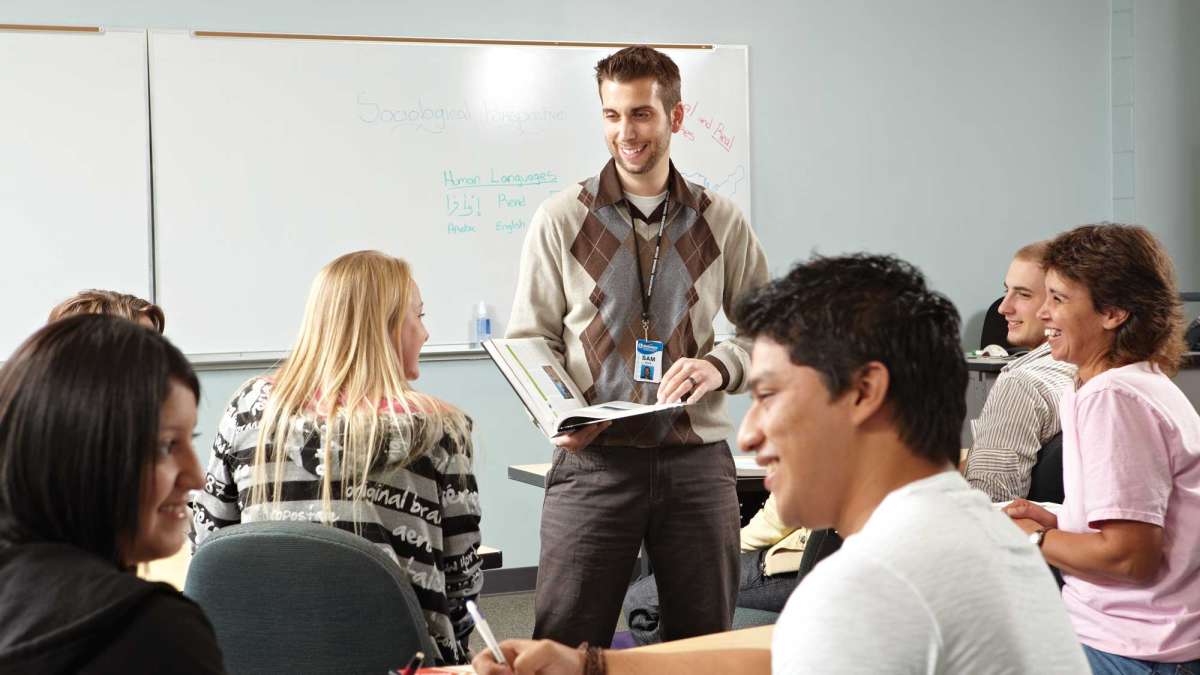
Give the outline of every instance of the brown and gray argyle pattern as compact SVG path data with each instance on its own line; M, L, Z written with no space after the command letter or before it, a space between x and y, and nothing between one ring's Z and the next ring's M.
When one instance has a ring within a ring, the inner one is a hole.
M576 190L560 193L548 200L534 217L523 257L521 279L508 332L509 337L543 336L564 355L565 365L591 404L616 400L654 403L658 384L638 382L633 378L636 339L644 337L637 265L641 265L643 282L648 285L659 224L664 207L668 208L656 278L649 304L649 338L665 342L664 371L680 358L706 358L719 368L729 390L740 389L748 358L744 344L736 340L714 347L713 319L721 308L728 310L739 292L766 281L767 267L761 248L739 211L729 201L685 180L672 165L668 182L668 201L647 215L625 200L614 163L610 161L599 175L581 182ZM596 441L601 444L638 446L689 445L724 440L730 429L724 414L724 393L715 392L677 414L637 418L617 424Z

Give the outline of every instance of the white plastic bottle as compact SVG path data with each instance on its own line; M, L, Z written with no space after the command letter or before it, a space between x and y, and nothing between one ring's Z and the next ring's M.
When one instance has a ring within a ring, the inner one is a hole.
M481 344L492 337L492 330L491 321L485 301L480 301L477 307L475 323L476 341Z

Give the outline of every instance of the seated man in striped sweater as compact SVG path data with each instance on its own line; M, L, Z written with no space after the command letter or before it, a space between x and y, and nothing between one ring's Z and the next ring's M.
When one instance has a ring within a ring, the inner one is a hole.
M1075 366L1052 358L1045 336L1045 327L1037 314L1045 299L1044 272L1040 263L1047 243L1043 241L1028 245L1017 251L1005 277L1005 296L997 311L1007 319L1009 343L1031 350L1005 366L990 391L979 417L972 421L973 442L967 458L965 476L970 485L987 493L995 503L1029 496L1032 471L1040 448L1061 431L1058 409L1059 400L1075 379Z

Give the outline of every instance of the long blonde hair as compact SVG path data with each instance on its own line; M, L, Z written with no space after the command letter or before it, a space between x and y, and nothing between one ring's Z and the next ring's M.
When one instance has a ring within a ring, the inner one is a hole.
M335 463L344 496L352 495L356 510L364 494L368 475L376 466L405 465L420 457L447 435L453 438L450 448L468 448L463 441L469 433L466 416L448 404L413 389L404 374L400 329L412 303L414 286L410 267L405 261L376 251L360 251L340 256L321 269L311 287L299 336L293 349L274 376L273 386L262 418L254 460L250 504L266 504L268 482L274 486L269 501L280 503L290 434L307 432L320 434L322 521L331 517ZM274 475L267 481L266 465L274 461Z

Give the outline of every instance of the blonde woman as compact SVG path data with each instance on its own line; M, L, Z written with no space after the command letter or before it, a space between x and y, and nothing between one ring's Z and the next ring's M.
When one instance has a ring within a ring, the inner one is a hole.
M464 602L477 596L482 584L478 555L480 513L476 481L471 469L471 425L468 417L448 404L414 390L409 382L419 377L418 351L427 339L420 293L407 262L373 251L362 251L341 256L323 268L312 285L298 341L280 368L273 374L248 381L233 397L224 414L214 444L205 487L194 503L193 541L199 547L214 530L241 522L282 519L319 522L355 532L380 546L407 571L443 662L462 663L468 660L467 642L472 626Z

